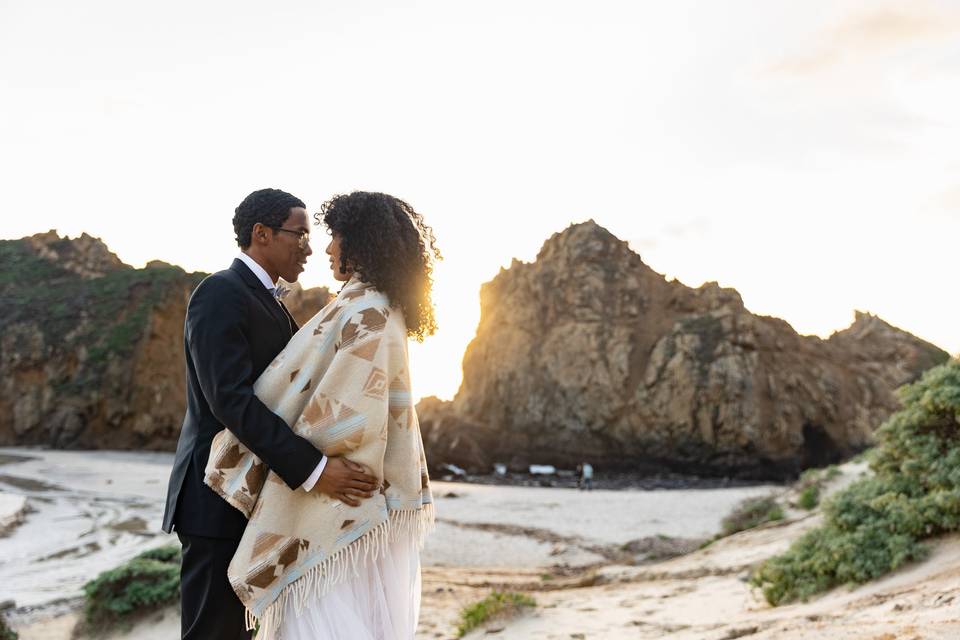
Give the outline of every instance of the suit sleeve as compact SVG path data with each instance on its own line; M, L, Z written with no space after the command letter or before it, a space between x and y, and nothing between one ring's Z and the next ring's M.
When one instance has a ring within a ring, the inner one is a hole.
M230 283L211 278L200 285L190 300L186 321L187 343L201 389L213 415L292 489L300 488L324 457L310 442L294 433L284 420L268 409L255 395L250 345L243 330L247 302L240 291Z

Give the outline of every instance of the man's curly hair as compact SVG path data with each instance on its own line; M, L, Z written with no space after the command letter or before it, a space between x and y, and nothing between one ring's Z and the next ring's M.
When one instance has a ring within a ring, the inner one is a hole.
M251 192L234 211L233 224L237 243L241 249L246 249L250 246L253 226L258 222L269 227L280 227L290 215L290 209L294 207L306 208L301 200L290 194L279 189L268 188Z
M371 284L386 295L392 304L400 309L404 315L408 335L420 342L437 330L432 299L432 274L434 261L442 259L431 228L425 224L421 215L405 202L388 194L358 191L345 195L338 195L323 204L315 218L318 223L322 221L330 233L340 237L341 257L339 269L346 273L346 262L351 262L360 279Z

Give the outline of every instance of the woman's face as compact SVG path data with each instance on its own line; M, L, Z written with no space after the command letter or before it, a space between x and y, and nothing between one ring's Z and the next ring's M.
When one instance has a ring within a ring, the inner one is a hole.
M333 234L331 240L327 246L325 251L329 257L330 266L334 279L341 282L349 280L353 271L351 264L347 263L345 273L340 270L341 254L341 236L337 234Z

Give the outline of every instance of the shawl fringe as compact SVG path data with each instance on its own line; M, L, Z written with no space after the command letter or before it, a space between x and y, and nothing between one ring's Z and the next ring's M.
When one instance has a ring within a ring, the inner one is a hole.
M273 640L278 633L286 606L292 602L298 617L310 601L323 596L334 586L353 576L359 577L359 570L385 555L389 544L406 536L414 536L419 548L423 547L425 539L435 526L435 511L432 503L426 503L418 510L391 510L387 519L312 568L294 582L286 586L275 600L266 608L261 616L257 617L248 607L245 611L246 627L250 631L260 624L256 640Z

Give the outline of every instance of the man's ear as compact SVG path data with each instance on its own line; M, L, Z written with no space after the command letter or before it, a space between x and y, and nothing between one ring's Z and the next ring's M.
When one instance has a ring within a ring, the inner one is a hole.
M271 230L260 222L255 223L251 231L251 244L265 245L268 239L267 237Z

